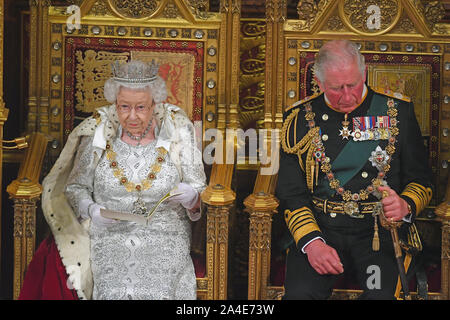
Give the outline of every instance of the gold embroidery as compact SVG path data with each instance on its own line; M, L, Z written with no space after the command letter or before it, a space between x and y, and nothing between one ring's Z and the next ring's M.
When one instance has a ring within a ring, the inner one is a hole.
M432 192L431 188L427 188L417 183L409 183L405 188L401 195L405 196L409 198L415 203L416 209L416 214L417 214L421 211L427 206L430 201L432 196Z
M285 220L288 227L296 243L302 238L308 234L314 231L320 231L311 209L306 207L302 207L291 212L290 210L285 210Z

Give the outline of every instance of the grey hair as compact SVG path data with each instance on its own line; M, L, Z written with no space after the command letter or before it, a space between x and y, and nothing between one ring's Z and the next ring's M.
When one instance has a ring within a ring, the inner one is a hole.
M356 61L360 72L363 77L366 68L365 63L365 58L360 52L357 45L353 42L346 40L335 40L328 42L320 49L318 54L315 60L314 67L314 73L317 78L320 82L325 82L325 72L328 67L334 65L350 64Z
M142 84L136 83L126 83L117 81L112 78L108 79L105 83L104 88L104 95L107 101L112 104L116 102L118 93L122 87L133 90L139 91L143 91L148 90L152 96L155 103L158 104L165 101L167 99L167 95L166 83L161 77L157 76L155 80L147 83Z

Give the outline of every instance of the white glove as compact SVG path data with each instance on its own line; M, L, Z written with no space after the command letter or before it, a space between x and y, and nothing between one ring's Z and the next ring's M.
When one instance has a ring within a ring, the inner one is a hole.
M93 223L98 226L107 227L115 224L119 221L116 220L103 217L100 213L100 209L105 209L105 207L98 204L94 202L93 202L88 206L88 210L87 210L92 222Z
M170 194L179 194L170 198L170 201L180 203L183 207L187 209L191 209L197 204L199 196L198 192L191 186L189 184L183 183L179 183L176 189L172 190Z

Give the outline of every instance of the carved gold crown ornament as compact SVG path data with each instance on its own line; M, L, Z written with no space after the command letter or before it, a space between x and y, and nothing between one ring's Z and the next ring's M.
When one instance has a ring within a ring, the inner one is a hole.
M120 63L119 61L115 61L112 66L113 79L118 82L126 83L141 84L148 83L153 81L157 79L159 69L159 65L153 60L148 63L136 60L125 63Z

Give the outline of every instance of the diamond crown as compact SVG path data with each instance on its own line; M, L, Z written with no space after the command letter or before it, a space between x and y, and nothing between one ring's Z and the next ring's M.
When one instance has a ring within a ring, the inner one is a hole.
M112 65L113 79L116 81L126 83L146 83L154 81L157 77L159 69L159 65L153 60L148 63L137 60L133 60L126 63L120 63L119 61L115 61Z

